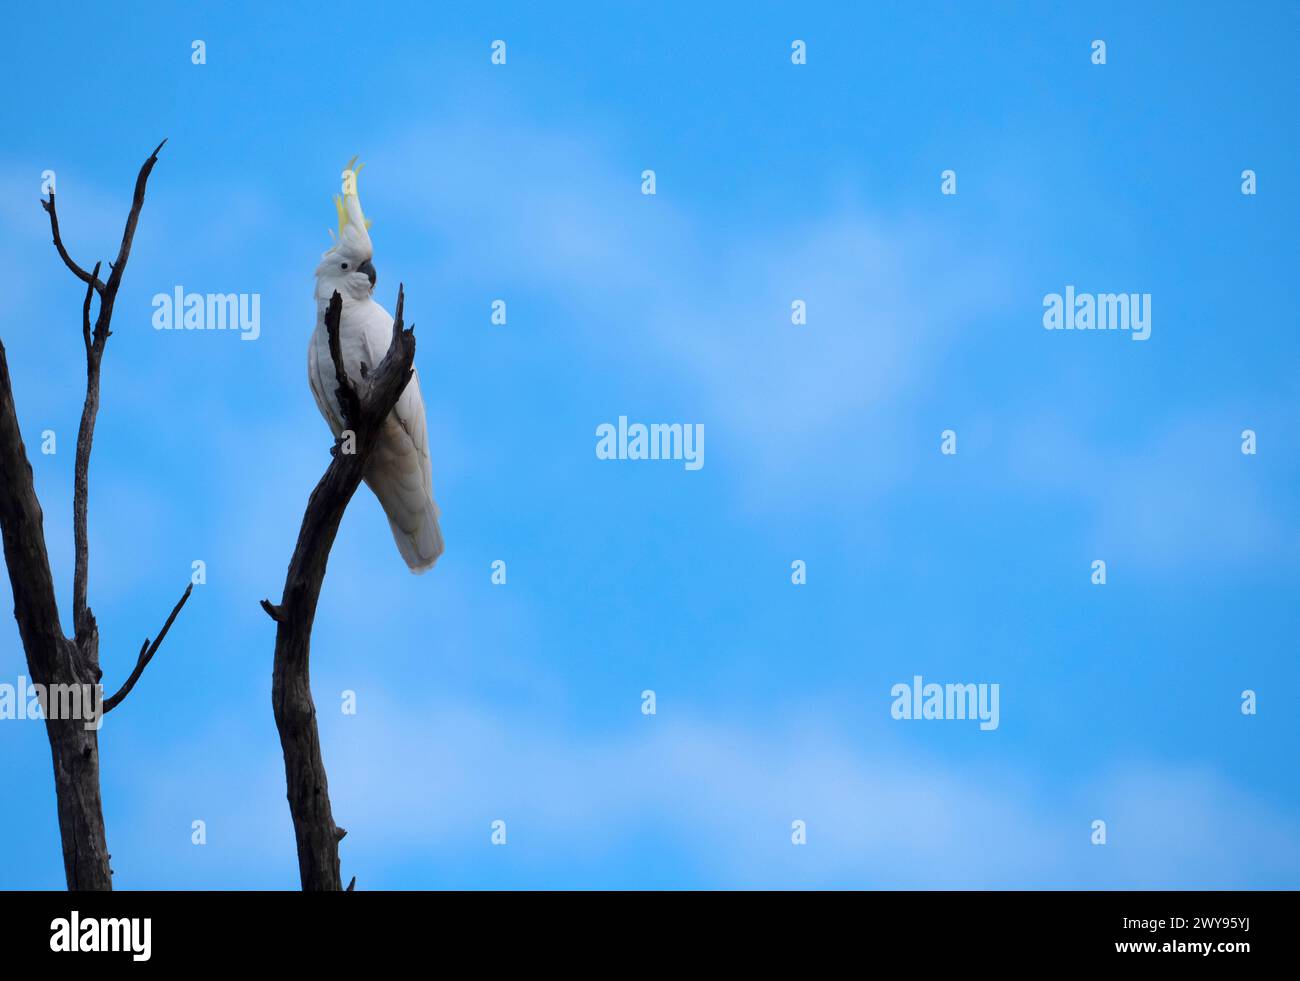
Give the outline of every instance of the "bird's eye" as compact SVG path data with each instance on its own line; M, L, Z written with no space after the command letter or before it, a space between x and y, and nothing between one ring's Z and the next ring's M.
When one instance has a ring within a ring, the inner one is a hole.
M341 265L341 269L345 270L349 267L347 263L342 263Z

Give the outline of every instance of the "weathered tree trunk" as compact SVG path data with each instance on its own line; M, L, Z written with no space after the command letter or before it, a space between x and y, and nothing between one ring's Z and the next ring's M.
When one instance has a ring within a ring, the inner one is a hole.
M18 423L5 351L0 343L0 518L5 558L14 595L14 611L26 655L31 684L96 684L100 680L97 665L84 656L77 644L62 635L43 531L43 517ZM46 719L46 727L53 759L58 816L67 884L70 889L103 890L112 888L100 794L97 732L78 719Z
M288 800L295 831L302 889L312 891L339 891L342 887L338 846L346 832L334 823L310 684L309 659L312 627L329 555L346 507L358 487L378 432L412 375L415 342L412 330L403 330L403 290L399 287L392 340L385 358L357 392L345 373L338 338L341 298L336 291L325 316L346 432L354 435L355 452L347 453L341 440L333 448L333 459L310 497L278 607L263 599L262 606L277 624L272 687L273 708L284 754Z
M116 297L129 255L149 176L162 144L140 168L120 248L107 282L99 280L100 264L88 273L70 257L61 239L53 189L42 204L49 215L54 244L62 261L87 288L82 311L82 332L87 362L87 387L78 434L74 471L74 507L75 566L73 590L74 639L63 636L43 531L43 517L17 416L5 349L0 343L0 533L14 601L14 611L27 660L31 684L42 686L48 696L42 702L53 764L58 817L67 885L72 890L110 890L112 882L102 810L99 771L98 728L103 716L125 698L156 651L191 592L188 587L152 645L146 638L129 681L111 699L102 699L98 628L87 599L89 557L87 528L89 463L99 403L100 369ZM57 686L76 686L82 709L93 707L93 717L65 717L51 708L59 703L48 695ZM97 293L100 303L92 334L90 315L91 301Z
M101 801L98 741L98 732L78 720L47 720L47 731L52 753L58 814L66 880L69 890L111 890L112 882ZM68 666L74 662L75 645L65 641L70 651L60 662ZM56 679L52 683L86 683L78 679Z

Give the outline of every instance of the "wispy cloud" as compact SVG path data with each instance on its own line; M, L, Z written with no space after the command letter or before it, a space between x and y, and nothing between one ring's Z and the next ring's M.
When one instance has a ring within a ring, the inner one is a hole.
M684 862L680 881L753 886L953 887L1233 887L1250 881L1261 864L1280 885L1300 874L1300 826L1223 775L1207 768L1154 766L1139 760L1102 766L1076 783L1025 779L991 764L962 765L927 754L873 728L870 739L851 740L810 718L788 719L762 730L688 716L640 718L630 727L596 735L568 732L560 719L534 715L505 717L479 706L432 701L415 715L372 690L358 717L324 717L336 811L352 830L353 862L374 861L376 842L436 866L442 857L489 848L489 821L507 820L517 882L526 883L537 852L563 849L596 885L618 880L618 869L600 869L601 859L667 847ZM1095 847L1089 840L1094 818L1107 821L1109 844ZM808 846L791 844L791 821L807 822ZM418 748L403 734L421 732Z

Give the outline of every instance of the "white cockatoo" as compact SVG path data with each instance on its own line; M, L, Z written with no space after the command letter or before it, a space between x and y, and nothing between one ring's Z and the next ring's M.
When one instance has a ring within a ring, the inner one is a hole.
M315 274L316 325L308 349L308 380L319 409L337 439L345 428L336 392L337 383L323 316L336 290L343 300L338 335L346 375L357 385L378 367L392 342L393 318L372 296L376 279L372 244L357 193L355 159L344 171L343 197L335 197L339 228L335 246L325 252ZM412 572L418 574L432 568L443 550L438 508L433 499L425 410L417 372L410 380L385 423L365 468L364 480L382 505L401 555Z

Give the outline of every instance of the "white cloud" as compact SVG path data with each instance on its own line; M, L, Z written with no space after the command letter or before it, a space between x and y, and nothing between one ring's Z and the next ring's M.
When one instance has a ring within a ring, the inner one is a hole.
M726 886L977 887L1228 887L1254 881L1261 866L1280 884L1300 876L1300 826L1218 773L1195 769L1170 770L1135 763L1103 768L1074 784L1017 778L981 763L965 767L930 756L877 729L851 740L811 718L782 719L760 730L690 717L635 718L627 728L602 734L568 733L562 720L432 701L416 710L370 694L358 717L323 720L335 813L353 834L354 862L406 854L413 865L488 847L489 821L506 818L522 870L542 866L561 876L566 862L589 869L612 864L601 880L635 887L642 881L625 864L645 846L643 836L680 851L680 882ZM1112 842L1103 848L1089 844L1092 819L1106 818ZM788 836L794 818L808 822L809 845L795 847Z
M1271 406L1253 406L1249 413L1234 405L1170 418L1153 418L1135 426L1127 445L1105 447L1088 439L1082 427L1051 416L1034 418L1010 431L1004 445L1007 468L1021 487L1071 498L1088 509L1090 524L1087 546L1125 552L1134 561L1167 567L1193 561L1247 563L1290 557L1300 537L1291 507L1276 498L1276 483L1267 458L1240 454L1239 430L1229 420L1269 418L1269 436L1286 433L1283 412Z

